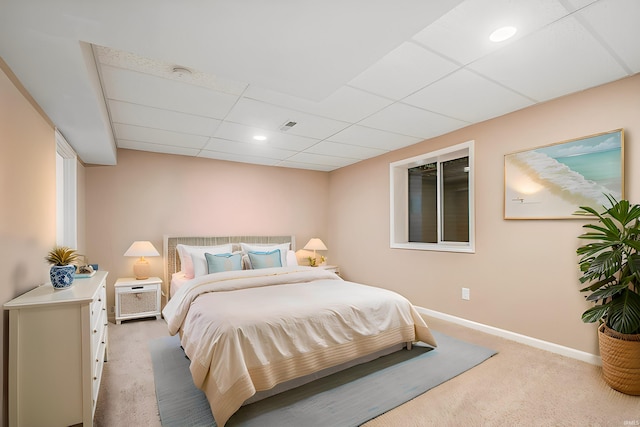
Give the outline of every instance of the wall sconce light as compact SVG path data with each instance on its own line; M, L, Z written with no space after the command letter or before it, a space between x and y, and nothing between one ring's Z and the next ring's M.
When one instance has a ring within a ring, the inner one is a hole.
M149 263L145 258L145 256L158 256L160 255L150 241L135 241L124 254L124 256L135 257L139 257L133 268L135 277L138 280L148 279L150 275L150 268Z

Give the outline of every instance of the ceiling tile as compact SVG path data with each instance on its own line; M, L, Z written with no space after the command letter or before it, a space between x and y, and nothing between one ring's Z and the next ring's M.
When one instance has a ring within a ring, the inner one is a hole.
M107 66L103 66L101 75L106 95L109 99L122 101L164 109L219 119L224 118L239 97L228 94L181 82L169 80L154 76Z
M479 122L517 110L533 104L532 101L520 95L465 69L462 69L406 98L402 102L447 116L470 122Z
M312 164L332 166L337 167L342 167L359 161L356 159L331 156L319 154L308 153L304 153L299 153L287 159L287 161L294 162Z
M123 139L171 146L176 146L188 148L201 148L208 142L208 137L205 136L174 132L150 128L121 124L113 124L117 140Z
M333 170L338 169L338 167L329 165L310 164L308 163L294 162L288 160L279 162L274 166L302 169L326 172L329 172Z
M394 100L398 100L416 91L458 68L458 66L412 42L405 42L348 83L350 85L380 95L385 96Z
M194 85L200 86L218 91L240 96L247 87L246 83L238 82L231 80L221 78L215 75L186 67L182 67L172 62L161 61L142 57L133 53L121 51L103 46L93 45L94 54L98 61L103 65L108 65L116 68L125 69ZM186 71L177 72L176 67Z
M414 36L413 40L436 51L460 64L465 65L492 52L500 49L566 15L568 12L558 0L475 0L463 2L426 28ZM510 40L500 43L490 42L489 37L494 30L504 26L515 26L518 30L515 36Z
M272 147L296 151L301 151L319 142L319 140L295 135L289 133L281 132L268 131L261 129L225 121L221 125L215 133L215 137L222 139L252 143L256 142L253 137L256 135L263 135L267 137L266 144Z
M625 75L625 71L591 35L574 19L574 18L569 17L555 23L528 37L506 47L473 63L469 67L486 76L529 97L539 101L547 100L577 91L583 88L597 85L601 82L619 79Z
M264 143L246 143L226 140L215 138L211 138L207 143L203 150L228 153L240 155L247 155L251 156L282 160L292 156L297 153L295 151L285 150L271 147Z
M403 133L407 135L424 139L430 138L439 135L461 128L469 124L459 120L447 117L401 103L397 103L360 122L363 125L373 127L395 133Z
M208 158L212 159L236 162L243 163L247 163L263 165L268 166L275 166L279 161L274 159L262 157L250 156L243 154L238 155L238 154L219 152L212 151L202 150L197 157Z
M572 11L582 8L600 0L566 0L566 2L572 9ZM631 2L636 2L633 0L631 0Z
M323 141L304 151L307 153L321 154L325 155L349 158L357 159L361 160L380 155L388 151L384 150L372 148L327 141Z
M329 141L372 148L389 151L400 148L420 142L423 138L409 136L385 131L364 126L357 125L353 125L332 136Z
M244 94L245 97L265 102L287 108L346 122L356 122L392 103L392 101L352 87L343 86L327 97L317 102L295 97L251 85Z
M286 132L291 134L313 138L323 139L343 129L349 125L348 123L325 118L304 113L245 98L241 98L237 103L225 120L271 131L278 131L286 123L290 121L298 123Z
M184 133L188 133L207 136L212 136L215 131L221 122L220 120L151 107L125 102L110 100L108 104L111 118L113 123L127 124Z
M602 0L580 11L580 15L584 17L590 27L595 29L600 36L605 42L634 74L640 72L640 49L639 45L640 35L640 26L638 22L640 15L640 1L634 0Z

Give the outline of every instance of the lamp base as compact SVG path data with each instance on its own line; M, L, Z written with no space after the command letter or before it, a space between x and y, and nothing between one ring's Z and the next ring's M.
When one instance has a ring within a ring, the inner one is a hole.
M144 280L150 278L150 266L147 260L139 260L133 265L134 275L136 280Z

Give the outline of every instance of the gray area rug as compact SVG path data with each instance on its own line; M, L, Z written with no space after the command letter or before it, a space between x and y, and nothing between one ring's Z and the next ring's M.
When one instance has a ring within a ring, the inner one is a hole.
M432 331L439 347L435 349L419 345L414 346L411 351L402 350L361 365L356 366L291 390L243 407L227 421L227 426L293 427L338 426L358 426L398 406L477 365L495 354L493 350L478 346ZM149 348L151 353L159 412L163 427L216 426L206 397L193 383L189 369L189 362L180 346L178 336L161 338L150 341Z

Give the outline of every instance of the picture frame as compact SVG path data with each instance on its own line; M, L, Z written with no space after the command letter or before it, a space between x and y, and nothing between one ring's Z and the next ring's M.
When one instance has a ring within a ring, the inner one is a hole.
M608 202L606 193L619 200L624 198L624 128L609 131L504 155L504 219L573 219L580 218L580 206L589 206L600 212Z

